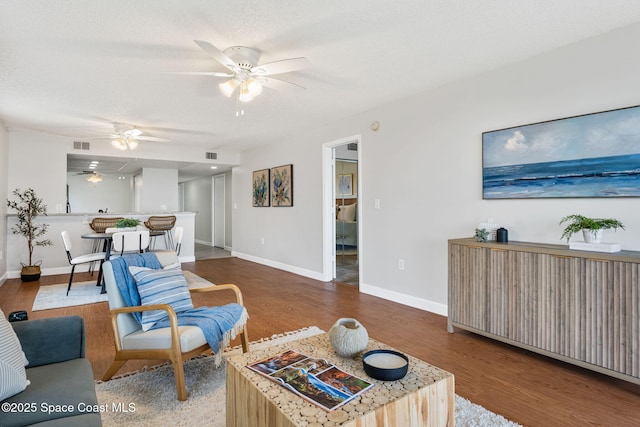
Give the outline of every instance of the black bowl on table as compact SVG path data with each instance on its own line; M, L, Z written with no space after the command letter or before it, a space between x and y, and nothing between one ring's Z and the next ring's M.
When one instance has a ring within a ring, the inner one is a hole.
M365 353L362 358L364 371L369 376L375 379L385 381L392 381L401 379L408 373L409 361L407 356L399 352L393 350L377 349Z

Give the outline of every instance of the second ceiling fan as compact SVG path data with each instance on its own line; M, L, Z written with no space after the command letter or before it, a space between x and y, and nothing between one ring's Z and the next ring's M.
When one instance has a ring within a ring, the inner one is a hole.
M261 93L263 86L275 89L306 89L299 85L272 77L273 75L287 73L305 68L311 65L307 58L302 57L286 59L258 65L260 53L257 49L239 46L230 47L222 51L210 43L200 40L193 41L209 55L230 71L226 72L187 72L183 74L204 75L227 78L227 80L219 85L220 89L225 96L231 97L238 88L238 99L242 102L248 102Z
M115 133L113 133L105 137L98 137L101 139L111 139L114 146L122 150L132 149L136 148L140 140L153 141L168 141L165 139L147 135L143 135L143 131L130 124L115 122L117 123L113 123Z

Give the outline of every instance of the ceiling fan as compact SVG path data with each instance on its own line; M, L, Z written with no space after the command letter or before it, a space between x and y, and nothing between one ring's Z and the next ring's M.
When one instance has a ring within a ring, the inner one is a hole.
M143 131L130 124L116 122L113 124L115 132L105 137L99 137L94 139L111 139L114 146L119 149L124 150L136 148L139 142L143 140L148 141L168 141L165 139L147 135L143 135Z
M258 65L259 59L261 54L259 50L253 48L238 46L229 47L222 51L210 43L200 40L193 40L197 45L209 55L230 71L228 72L186 72L180 74L205 75L229 79L218 85L224 96L231 97L239 87L238 98L240 102L248 102L261 93L264 86L275 89L306 89L299 85L272 77L274 75L296 71L311 65L307 58L302 57L286 59Z
M102 178L103 174L97 171L93 170L84 170L81 172L79 172L74 175L88 175L86 179L86 181L94 183L100 182L104 179Z

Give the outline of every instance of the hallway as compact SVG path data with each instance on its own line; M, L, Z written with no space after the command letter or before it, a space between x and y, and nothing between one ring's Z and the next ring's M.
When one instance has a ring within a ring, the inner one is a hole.
M232 257L231 252L221 248L215 247L210 246L198 243L195 243L194 252L196 260L210 259L221 258L225 258Z

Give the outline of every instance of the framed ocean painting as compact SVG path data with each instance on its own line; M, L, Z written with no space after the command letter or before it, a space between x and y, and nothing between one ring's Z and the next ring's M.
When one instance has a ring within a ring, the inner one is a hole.
M483 199L563 198L606 197L640 197L640 106L631 107L531 124L482 133Z

